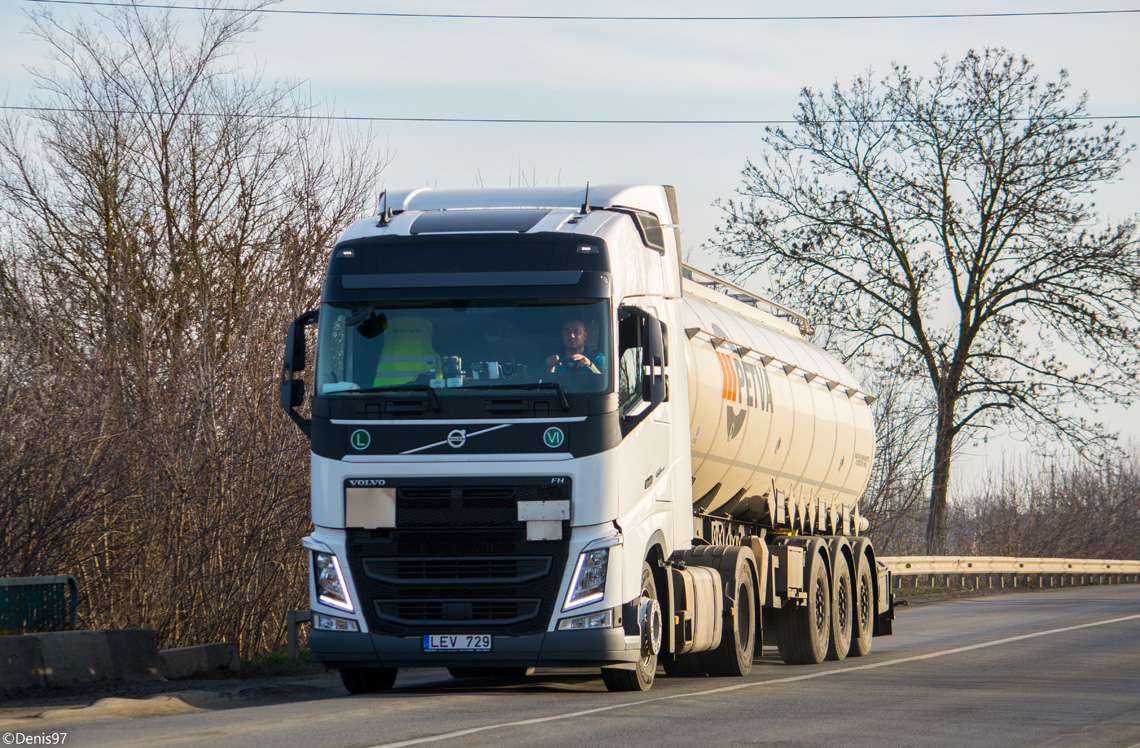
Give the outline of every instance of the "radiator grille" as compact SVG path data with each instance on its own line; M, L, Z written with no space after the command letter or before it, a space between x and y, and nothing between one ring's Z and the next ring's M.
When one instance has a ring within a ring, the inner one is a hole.
M525 523L518 520L518 501L570 500L571 488L568 478L553 486L550 478L529 478L491 483L484 477L427 483L400 480L390 481L396 491L396 530L349 530L348 535L348 558L362 607L372 632L400 636L455 633L487 633L518 636L544 631L556 604L557 591L568 559L570 521L564 521L561 541L527 541Z
M419 558L367 559L363 561L364 572L368 577L384 583L396 585L419 584L447 584L451 583L482 584L501 583L505 581L522 582L540 578L550 571L551 557L460 557L456 558Z

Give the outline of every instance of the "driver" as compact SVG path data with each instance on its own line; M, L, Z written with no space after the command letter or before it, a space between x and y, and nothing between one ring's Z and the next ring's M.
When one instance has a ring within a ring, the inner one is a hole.
M564 323L562 329L562 341L564 349L562 353L552 355L545 359L545 363L550 373L585 372L600 374L605 364L605 357L603 352L586 348L587 332L585 322L576 318L571 318Z

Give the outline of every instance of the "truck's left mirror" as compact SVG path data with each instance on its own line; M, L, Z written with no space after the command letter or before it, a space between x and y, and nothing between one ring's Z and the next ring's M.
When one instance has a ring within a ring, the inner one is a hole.
M291 323L287 332L284 359L284 365L288 373L304 371L307 363L306 358L306 339L305 328L309 325L314 324L318 318L318 312L314 310L303 314Z
M305 327L316 323L318 319L318 312L314 310L301 315L289 327L286 338L283 366L284 370L280 387L280 401L290 418L308 435L311 422L299 415L297 408L303 405L305 396L305 383L303 375L306 365L306 342ZM297 373L303 374L301 378L294 378Z
M305 389L303 380L292 379L287 382L289 389L288 396L291 408L296 408L304 404Z

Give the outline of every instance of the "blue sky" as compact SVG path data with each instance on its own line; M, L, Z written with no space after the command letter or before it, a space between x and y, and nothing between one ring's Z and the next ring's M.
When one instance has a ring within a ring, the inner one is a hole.
M951 19L728 21L560 21L267 15L239 52L241 66L261 66L267 79L300 79L338 114L383 117L790 120L801 87L825 88L871 69L884 74L895 60L927 75L940 55L957 61L970 47L1003 46L1030 59L1049 80L1063 67L1069 71L1074 91L1088 91L1091 115L1140 115L1140 14ZM382 185L394 188L421 186L455 187L633 182L668 183L677 186L686 248L692 263L709 268L714 260L701 250L719 216L711 202L732 195L747 158L760 154L761 125L590 125L378 122L371 127L393 157ZM446 0L405 4L383 0L286 0L276 8L384 12L665 16L670 15L865 15L1066 11L1140 8L1140 2L1057 0L1030 2L719 2L627 1L560 3L487 0L477 3ZM0 83L8 105L25 103L29 81L24 65L42 61L43 47L24 33L26 0L0 0ZM1103 216L1116 218L1139 211L1140 164L1132 163L1120 183L1104 188L1096 200ZM95 7L54 5L59 15L94 18ZM1140 119L1124 123L1129 142L1138 141ZM1131 431L1128 413L1113 414L1114 427ZM195 13L184 12L186 25L194 26Z

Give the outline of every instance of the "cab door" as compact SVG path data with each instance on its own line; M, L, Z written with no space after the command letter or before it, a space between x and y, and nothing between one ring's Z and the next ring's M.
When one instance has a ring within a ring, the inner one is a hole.
M618 310L618 385L620 420L622 436L621 455L621 515L649 528L662 530L666 538L671 538L673 515L667 470L673 462L668 401L666 337L664 327L651 304L628 300Z

